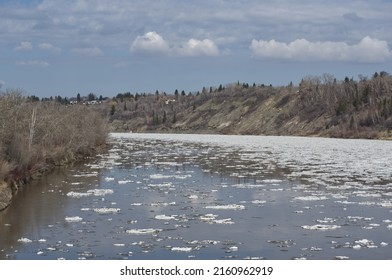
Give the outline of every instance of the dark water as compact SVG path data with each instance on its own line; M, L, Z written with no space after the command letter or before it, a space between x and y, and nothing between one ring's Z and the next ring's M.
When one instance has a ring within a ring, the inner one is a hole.
M85 163L56 171L44 179L34 182L19 193L10 207L0 214L0 259L231 259L293 259L297 258L316 259L392 259L392 190L389 155L385 156L392 146L387 141L347 142L340 140L285 138L254 138L223 136L112 135L110 151ZM368 152L370 147L377 152Z

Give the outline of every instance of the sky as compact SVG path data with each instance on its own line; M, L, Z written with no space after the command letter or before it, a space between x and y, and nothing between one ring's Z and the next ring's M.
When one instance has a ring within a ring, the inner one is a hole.
M370 76L377 71L392 72L392 0L330 0L265 0L112 0L0 0L0 90L20 89L27 95L46 97L59 95L70 97L92 93L110 97L123 92L136 93L162 91L172 94L176 89L187 92L200 90L204 87L224 85L237 82L278 85L297 84L306 76L320 76L327 72L341 81L346 77L357 79L359 75Z

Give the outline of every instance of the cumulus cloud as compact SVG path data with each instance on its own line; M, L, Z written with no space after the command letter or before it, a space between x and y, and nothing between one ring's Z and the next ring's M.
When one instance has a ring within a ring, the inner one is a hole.
M0 80L0 88L3 88L1 87L5 86L6 83L4 81Z
M16 65L19 66L28 66L43 67L47 67L51 65L48 62L40 60L30 60L28 61L20 61L16 62Z
M15 50L20 51L30 51L34 48L33 47L32 43L27 41L23 41L22 43L21 41L19 45L15 47Z
M138 36L133 42L130 49L132 51L139 52L158 53L167 55L192 56L215 56L220 54L219 50L217 46L213 41L209 39L199 40L193 38L188 40L185 44L181 45L171 45L160 35L154 31L146 33L142 36Z
M180 54L181 54L185 56L216 56L220 53L218 48L214 42L212 40L208 39L200 40L194 39L190 39L189 41L180 48Z
M333 42L329 41L321 42L311 42L305 39L298 39L289 43L279 42L274 40L266 41L253 39L250 48L254 57L259 58L273 58L300 61L342 61L365 62L371 63L384 62L392 57L392 53L388 46L388 42L365 36L358 44L350 45L344 42Z
M60 52L61 50L61 48L53 46L52 44L48 43L42 43L38 45L39 49L53 52Z
M154 31L150 32L148 32L142 36L137 36L137 37L133 42L131 46L131 51L141 52L162 53L168 53L170 50L168 43L163 39L161 35L160 35Z
M88 56L92 57L99 56L103 55L103 51L99 48L97 47L93 47L91 48L76 48L72 49L72 52L76 54L84 56Z

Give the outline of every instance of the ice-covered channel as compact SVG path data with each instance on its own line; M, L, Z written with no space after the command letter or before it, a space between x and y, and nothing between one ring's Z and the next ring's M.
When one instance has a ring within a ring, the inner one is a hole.
M392 259L392 141L352 140L294 137L240 136L172 134L118 134L110 134L109 151L81 164L58 170L44 179L34 182L19 193L11 206L0 214L0 259L302 259Z

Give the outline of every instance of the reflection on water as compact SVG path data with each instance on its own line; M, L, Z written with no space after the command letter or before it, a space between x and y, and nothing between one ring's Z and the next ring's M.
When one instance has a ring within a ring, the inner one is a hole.
M392 216L391 143L379 141L347 140L285 137L256 137L242 136L113 134L111 140L111 148L107 154L100 155L88 162L57 171L43 179L35 181L19 193L10 207L0 214L0 259L225 259L229 258L246 259L392 259Z

